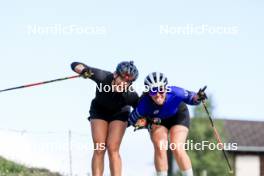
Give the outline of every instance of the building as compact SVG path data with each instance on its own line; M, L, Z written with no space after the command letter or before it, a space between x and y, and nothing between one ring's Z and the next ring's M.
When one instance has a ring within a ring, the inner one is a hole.
M235 176L264 176L264 122L260 121L252 121L230 120L224 120L224 126L226 133L228 136L228 142L233 143L237 143L238 147L236 151L230 151L228 152L234 156L234 166Z
M223 121L225 134L227 139L226 143L237 143L237 150L227 151L229 155L232 155L234 159L233 162L234 168L234 176L264 176L264 121L256 121L234 120L228 120L224 119ZM178 169L177 165L171 154L169 150L169 164L170 168L169 171L170 175L174 175L171 173L176 173ZM204 173L205 176L208 174Z

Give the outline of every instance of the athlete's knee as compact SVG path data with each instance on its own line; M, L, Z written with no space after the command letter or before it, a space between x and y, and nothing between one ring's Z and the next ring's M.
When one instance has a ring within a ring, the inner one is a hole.
M98 157L103 157L105 154L105 150L94 150L94 155Z
M158 142L154 144L154 148L155 154L156 155L160 157L166 157L167 155L167 149L168 149L166 144L165 144L161 142Z
M99 156L104 156L106 151L106 149L105 145L99 145L101 146L95 145L94 150L94 155Z
M174 148L171 147L172 152L173 152L176 157L181 157L187 155L186 151L182 146L178 146Z
M153 145L155 150L167 150L168 148L168 140L164 139L166 138L162 139L158 138L154 138L152 139Z
M119 155L119 145L115 143L110 143L112 142L108 143L107 144L107 149L109 156Z

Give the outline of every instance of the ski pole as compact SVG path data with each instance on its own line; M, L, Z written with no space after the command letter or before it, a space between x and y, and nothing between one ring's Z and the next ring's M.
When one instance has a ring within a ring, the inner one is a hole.
M74 75L76 76L72 76L61 78L56 79L47 81L40 82L28 84L16 87L9 88L1 90L0 89L0 93L13 90L25 88L36 86L37 86L50 83L60 81L71 79L80 77L80 75Z
M205 111L208 116L209 119L212 127L214 131L215 136L217 140L218 144L220 144L222 151L226 161L229 168L229 172L232 173L233 173L233 171L230 163L227 156L225 149L224 149L222 141L220 136L214 124L214 122L211 116L205 103L205 100L202 100L202 103ZM204 90L208 87L206 86L202 89L202 91L206 91Z

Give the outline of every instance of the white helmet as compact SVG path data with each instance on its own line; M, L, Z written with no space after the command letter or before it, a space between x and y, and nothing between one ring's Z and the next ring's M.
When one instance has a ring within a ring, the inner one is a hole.
M145 79L144 82L145 86L148 86L150 88L159 87L166 86L168 83L167 77L162 73L158 72L154 72L150 73Z

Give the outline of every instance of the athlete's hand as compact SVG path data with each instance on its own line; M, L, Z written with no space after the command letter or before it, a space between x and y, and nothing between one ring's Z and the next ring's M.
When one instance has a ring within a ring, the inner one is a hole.
M79 64L75 66L74 71L79 74L84 78L87 79L85 78L90 78L93 74L90 69L86 67L82 64Z
M199 89L198 93L197 94L197 101L202 101L206 99L207 99L207 94L206 96L205 89L208 87L206 86L203 88Z
M152 123L156 125L160 125L161 123L161 119L157 117L152 119Z
M147 121L146 118L142 118L138 119L135 125L135 126L144 127L147 125Z
M86 67L82 64L79 64L75 66L74 71L79 74L81 74L85 68Z
M139 129L146 128L147 126L147 119L145 118L141 118L139 119L138 119L135 125L135 127L134 131L138 130Z

